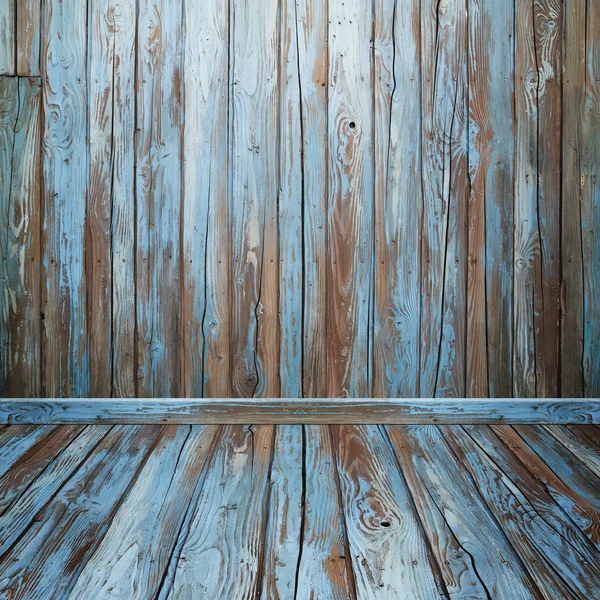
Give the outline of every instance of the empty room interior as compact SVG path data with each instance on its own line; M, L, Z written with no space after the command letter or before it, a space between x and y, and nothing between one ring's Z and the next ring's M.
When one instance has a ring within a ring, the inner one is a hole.
M0 0L0 600L600 600L600 0Z

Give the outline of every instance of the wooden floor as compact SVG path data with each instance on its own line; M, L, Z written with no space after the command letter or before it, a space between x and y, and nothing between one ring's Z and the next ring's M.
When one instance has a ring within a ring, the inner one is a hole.
M596 426L305 426L13 425L0 428L0 599L215 599L444 598L525 599L600 598L600 428Z

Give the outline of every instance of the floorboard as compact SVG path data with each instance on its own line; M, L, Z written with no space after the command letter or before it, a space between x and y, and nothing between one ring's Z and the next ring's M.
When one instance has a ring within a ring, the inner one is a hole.
M594 426L424 425L55 425L7 425L0 430L0 598L14 599L257 599L280 600L437 599L600 599L600 429Z

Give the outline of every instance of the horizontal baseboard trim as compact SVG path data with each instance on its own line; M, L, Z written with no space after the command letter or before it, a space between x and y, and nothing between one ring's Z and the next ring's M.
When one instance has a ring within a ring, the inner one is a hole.
M15 399L0 400L0 424L121 424L162 423L185 424L433 424L456 423L467 424L490 423L525 424L561 423L600 423L600 401L583 399L543 399L531 400L509 399L249 399L191 399L169 398L145 399Z

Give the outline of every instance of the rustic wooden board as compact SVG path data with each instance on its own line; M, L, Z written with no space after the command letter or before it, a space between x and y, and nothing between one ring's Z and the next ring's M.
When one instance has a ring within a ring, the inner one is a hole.
M183 77L184 95L183 157L182 270L182 397L227 397L231 395L230 358L229 349L230 315L229 306L230 282L228 182L228 170L222 166L228 162L228 110L229 88L228 80L229 16L226 2L211 0L199 11L194 3L185 3L185 19L186 27Z
M137 599L154 598L162 589L163 575L173 555L174 548L186 517L186 509L192 498L195 489L202 484L205 465L212 454L218 427L171 426L164 431L149 455L131 491L113 518L111 526L78 578L68 598L108 598L117 595L124 598Z
M21 449L5 480L20 486L30 464L32 479L0 517L0 595L10 598L84 599L205 597L295 599L425 598L451 600L479 598L595 599L600 591L600 550L588 536L596 521L589 511L588 477L583 464L558 438L573 435L574 427L535 428L502 426L226 426L8 426L0 433L0 441L19 440ZM589 457L600 452L583 432L594 426L583 426L577 439L586 438ZM538 440L544 437L544 459Z
M0 395L10 396L18 394L30 397L42 396L41 378L40 258L41 215L42 211L40 187L41 145L41 85L39 79L0 77L0 171L3 175L0 190L0 278L2 285L0 292Z
M42 276L43 294L42 311L44 329L43 346L43 378L42 395L58 397L84 397L90 395L89 350L88 327L86 311L85 233L87 225L86 214L88 198L89 152L87 141L88 118L87 67L86 63L87 17L86 3L82 0L67 0L63 2L44 2L43 27L45 34L42 46L42 91L44 119L43 156L43 262L44 272Z
M260 597L262 564L264 559L264 547L261 542L267 521L269 491L269 476L275 432L273 426L230 426L224 428L212 459L196 509L192 515L188 534L180 554L175 577L168 598L173 600L193 597L207 599L216 597L242 599Z
M106 399L48 400L15 399L0 401L0 423L196 423L200 424L245 423L307 423L320 424L347 423L464 423L600 423L600 402L580 399L560 400L465 399L464 401L427 399L317 399L307 400L275 399L255 401L226 398L205 400L168 398L126 402L105 398Z
M514 1L470 0L468 4L469 52L468 66L469 88L469 144L468 148L470 189L468 216L469 274L468 281L466 395L472 397L507 397L512 395L512 367L513 337L512 317L513 245L512 233L513 225L514 95L513 83L514 69L513 39Z
M422 203L420 139L421 135L421 73L419 57L420 47L420 2L411 0L406 9L395 0L378 0L375 6L374 74L375 92L375 210L376 214L374 352L374 397L410 397L419 395L420 344L421 260L420 240Z
M137 25L136 110L136 177L135 181L136 207L135 285L136 307L136 395L141 397L178 396L180 392L180 320L179 309L181 290L180 255L182 136L182 31L183 21L182 0L174 2L143 0L139 6L139 20Z
M329 60L328 127L328 278L327 338L328 348L328 397L370 396L372 387L372 349L374 206L373 121L373 102L371 86L372 58L370 50L372 31L371 5L357 0L331 0L328 4L329 16L328 39Z
M434 570L413 503L404 479L400 475L394 455L387 440L379 429L356 426L335 426L333 430L334 445L337 449L336 458L346 531L352 560L352 569L358 598L379 598L402 597L414 599L435 599L439 597Z
M237 397L280 397L279 266L278 227L279 163L272 158L280 155L278 131L280 82L278 49L280 44L278 5L271 2L255 4L245 0L235 0L231 3L230 68L231 104L230 108L231 130L230 148L231 190L231 213L232 293L231 308L232 396Z
M598 0L328 0L286 0L256 4L246 0L192 2L157 0L0 0L0 166L0 249L0 364L2 397L377 398L455 398L457 409L465 398L600 398L599 159L600 121ZM6 349L16 330L24 346Z
M113 0L93 0L90 4L91 35L89 42L89 120L90 178L88 219L89 233L86 243L86 268L93 274L88 283L90 344L94 350L90 356L90 396L95 397L112 396L135 397L134 338L135 311L134 246L134 132L135 90L134 86L136 29L136 3L132 0L120 2L117 9Z

